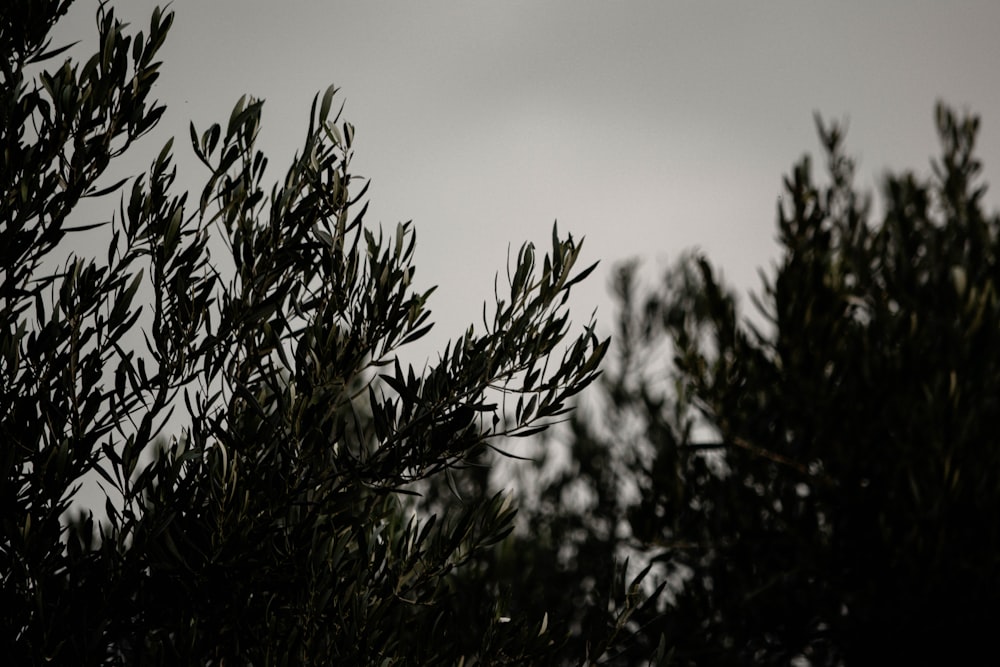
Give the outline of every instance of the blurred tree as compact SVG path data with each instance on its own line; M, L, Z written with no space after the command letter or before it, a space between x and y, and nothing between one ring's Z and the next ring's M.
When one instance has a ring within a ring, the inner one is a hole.
M503 618L498 599L457 604L459 577L480 553L509 534L515 509L508 495L495 494L424 512L412 496L419 484L481 457L497 436L529 436L567 410L567 400L591 382L607 346L589 326L568 341L568 291L594 268L574 272L581 246L553 229L551 250L537 263L532 245L521 247L491 318L484 307L484 333L471 328L420 373L400 365L396 351L428 331L427 292L412 291L414 233L403 223L389 237L366 228L360 190L349 171L355 129L334 113L334 88L314 100L304 144L279 184L264 190L265 157L254 148L263 102L240 99L227 123L191 133L191 145L210 175L195 203L176 193L171 141L156 156L146 176L109 185L100 180L111 162L155 126L165 107L150 99L173 14L155 10L147 32L128 34L105 3L97 11L99 51L88 60L45 69L66 49L50 45L48 33L70 2L24 0L0 9L0 144L0 451L3 459L0 480L0 644L8 664L460 664L547 663L564 641L548 631L545 613ZM107 492L106 521L67 514L85 475L98 476ZM121 193L120 209L110 222L70 226L81 198ZM99 227L108 233L107 256L88 258L73 252L73 235ZM232 266L215 264L207 249L213 234L224 240ZM160 435L176 407L187 414L179 436Z
M641 288L634 264L621 266L614 286L620 307L613 359L598 385L594 409L577 412L571 423L569 467L542 486L538 506L522 508L521 518L541 551L524 539L516 557L556 586L541 593L550 612L584 626L604 602L593 593L607 588L607 562L626 553L653 566L653 578L669 585L658 601L638 608L620 637L621 664L641 664L657 644L678 664L884 664L953 662L987 647L1000 614L1000 464L1000 285L1000 217L983 213L979 163L973 151L978 121L938 106L935 116L944 151L927 182L910 173L885 177L882 223L871 224L870 201L852 186L853 162L844 155L842 128L816 121L827 156L828 185L814 184L808 157L795 167L777 210L782 255L756 301L761 316L747 320L706 259L690 254L668 272L659 289ZM554 546L567 557L553 563L545 552Z

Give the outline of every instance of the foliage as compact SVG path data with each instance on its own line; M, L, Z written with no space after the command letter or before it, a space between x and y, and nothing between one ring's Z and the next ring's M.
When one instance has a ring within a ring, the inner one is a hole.
M191 133L191 147L210 175L196 202L176 193L172 141L161 148L145 177L107 185L100 179L113 161L156 125L165 108L150 97L161 65L156 59L174 16L155 10L147 31L129 35L106 4L98 10L99 52L82 64L71 60L47 70L64 49L50 46L47 32L70 3L33 0L5 7L0 25L2 142L0 385L2 647L11 664L54 662L133 664L423 664L544 662L563 645L539 617L505 620L487 599L456 614L454 588L471 560L510 533L515 508L504 493L449 505L436 515L420 511L413 489L479 457L500 436L529 436L569 410L567 400L593 380L608 342L596 339L592 323L573 338L565 305L570 289L594 268L573 272L582 246L553 229L551 250L538 262L531 244L521 247L492 316L454 341L420 374L399 364L398 349L429 331L428 291L413 291L413 231L404 223L388 236L364 226L363 188L349 172L355 130L334 112L335 88L314 99L304 144L278 185L265 189L266 157L254 149L263 102L242 98L226 123ZM86 475L97 476L107 491L106 522L67 513ZM120 193L118 212L109 223L69 225L80 200ZM109 233L107 256L56 258L79 233ZM208 253L212 238L223 239L231 268ZM163 434L174 410L185 415L179 435Z
M853 162L843 154L843 130L817 121L830 175L827 185L814 184L809 158L796 165L777 210L782 256L765 282L757 318L746 319L706 258L690 254L669 270L658 289L641 288L634 264L621 266L615 285L620 309L614 359L599 384L598 409L577 413L570 436L571 466L541 490L541 505L521 512L532 532L574 554L542 576L558 582L545 604L560 617L585 616L601 606L588 591L606 580L602 567L614 554L631 553L653 565L654 578L669 585L659 602L638 609L623 640L643 649L623 656L622 664L639 664L662 640L666 658L682 664L839 663L952 661L983 649L1000 614L1000 528L990 519L1000 511L1000 452L995 434L1000 418L1000 217L985 214L974 141L979 121L938 106L936 120L943 150L928 181L910 173L885 176L882 221L873 225L870 201L852 186ZM582 510L567 499L571 489L588 501ZM545 555L522 552L519 558L542 565Z

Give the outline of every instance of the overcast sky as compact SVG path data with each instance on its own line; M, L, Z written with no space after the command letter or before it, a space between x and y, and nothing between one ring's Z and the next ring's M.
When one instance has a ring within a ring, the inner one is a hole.
M980 148L988 180L1000 167L999 2L667 2L583 1L395 2L176 0L174 29L161 55L165 65L156 93L169 107L157 135L137 148L136 170L146 167L167 137L176 134L181 164L194 166L186 133L189 119L203 129L213 122L224 123L234 103L244 92L266 99L261 145L271 157L271 178L279 178L304 135L311 97L332 83L340 86L345 118L357 128L355 171L371 179L369 225L413 219L418 234L416 286L440 285L430 304L437 324L428 352L476 321L511 248L529 239L544 247L555 218L563 230L586 237L584 259L603 264L571 303L578 323L595 307L607 333L613 312L607 290L608 271L617 261L638 256L657 266L695 244L705 250L739 289L759 286L755 270L775 259L775 207L783 175L804 152L818 153L812 113L849 121L848 148L860 161L860 184L872 188L885 169L915 168L925 175L937 150L932 113L937 98L983 115ZM96 45L93 17L97 0L80 0L57 34ZM136 29L146 28L155 2L113 2ZM180 180L195 188L204 172Z

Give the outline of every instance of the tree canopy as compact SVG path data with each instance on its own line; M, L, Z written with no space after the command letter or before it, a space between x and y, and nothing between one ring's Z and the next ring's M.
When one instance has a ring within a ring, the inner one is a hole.
M349 172L356 131L335 112L335 87L316 97L309 113L305 142L277 184L266 183L267 158L255 148L264 101L241 98L226 122L190 132L190 147L207 171L202 192L177 192L172 139L153 155L148 174L113 184L101 180L111 163L155 127L164 109L151 92L162 64L156 59L174 16L157 8L146 30L130 33L103 2L97 13L99 52L77 62L48 36L69 1L31 0L4 6L0 28L2 162L0 166L0 446L2 450L0 554L2 650L11 664L426 664L542 662L563 643L546 632L546 616L507 618L497 599L458 611L450 602L457 571L510 532L516 507L504 493L451 505L432 515L413 502L418 484L474 462L501 437L529 436L569 409L568 400L593 380L608 343L596 338L592 321L574 335L565 304L571 288L594 268L577 268L581 245L553 227L551 248L542 255L526 243L511 264L494 306L419 372L400 363L398 350L430 330L429 290L415 290L412 225L403 222L390 233L365 225L364 186ZM86 475L96 476L107 494L106 521L68 511ZM78 221L73 216L83 198L119 198L109 221ZM88 258L74 249L74 237L106 232L108 252ZM208 252L212 237L225 242L225 262ZM469 621L483 630L470 636Z
M707 257L688 253L652 287L642 285L637 261L616 269L614 347L596 335L594 321L574 326L566 306L571 289L595 267L579 265L582 244L554 227L545 252L525 243L499 278L492 305L419 371L401 361L400 350L429 332L432 289L417 289L412 224L383 229L365 221L367 185L350 172L356 136L332 87L314 98L300 151L273 185L256 143L265 102L244 96L227 119L181 138L205 169L201 191L178 191L173 139L151 153L147 173L108 183L115 160L148 144L165 107L152 97L173 15L156 9L144 30L130 32L104 2L97 12L97 52L81 61L49 34L72 0L22 0L0 8L0 455L0 647L11 664L609 664L891 664L958 660L983 650L1000 615L1000 454L994 433L1000 410L1000 216L984 212L985 183L974 151L979 119L939 105L934 116L942 147L929 178L909 172L884 176L879 208L856 187L842 127L817 120L827 176L818 183L809 157L795 165L776 208L781 252L747 314ZM494 463L507 438L537 436L538 460L517 462L513 481L498 479ZM85 479L97 479L107 499L97 513L73 504ZM109 220L80 218L84 199L107 203ZM79 235L107 239L106 252L85 256Z
M621 640L631 646L622 663L637 664L659 643L678 664L839 664L953 661L985 649L1000 613L1000 531L992 518L1000 509L1000 452L995 431L1000 415L1000 217L983 211L985 189L974 147L979 120L941 105L934 115L943 150L928 179L909 172L884 176L880 218L875 221L870 198L853 185L854 162L844 153L842 127L816 120L826 159L827 182L816 183L808 156L794 167L778 205L779 261L764 277L753 317L746 315L707 258L692 252L669 269L657 287L642 287L636 263L620 265L614 284L619 311L613 353L593 398L597 407L573 417L570 466L540 490L541 502L520 518L569 554L546 579L559 582L544 604L582 619L601 604L592 595L607 579L601 567L624 552L641 558L668 587L658 604L639 609ZM526 539L518 558L533 562Z

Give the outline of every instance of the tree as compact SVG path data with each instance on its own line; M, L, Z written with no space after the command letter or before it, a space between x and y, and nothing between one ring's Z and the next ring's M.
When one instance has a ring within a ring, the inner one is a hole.
M951 662L986 648L1000 613L1000 529L992 519L1000 510L1000 449L995 430L1000 420L1000 217L984 213L980 165L973 152L978 118L958 115L941 104L935 116L943 151L928 180L909 173L885 176L882 221L873 223L869 198L853 188L853 163L843 152L843 129L816 120L827 158L828 184L815 184L808 157L795 166L777 210L782 255L755 300L759 315L748 320L707 259L691 253L670 269L657 289L641 288L635 263L620 266L615 287L620 308L613 356L594 399L602 407L573 417L571 466L541 491L542 505L522 511L522 520L572 553L553 576L565 586L560 614L586 614L587 583L606 577L593 562L625 551L642 556L669 587L657 604L648 604L632 617L630 646L665 646L675 662L685 664L809 663L826 664ZM566 500L566 490L582 486L585 509ZM644 652L623 655L623 664L639 664Z
M266 157L254 148L264 102L244 97L225 124L190 133L191 146L209 174L195 201L175 191L172 139L156 155L147 175L113 184L101 181L111 163L154 127L165 108L150 97L173 14L155 10L147 31L129 34L106 3L96 12L100 50L88 60L46 69L66 48L51 46L48 32L70 4L67 0L28 0L3 8L0 22L2 143L0 230L0 387L2 642L5 658L13 663L210 664L365 664L544 663L563 643L545 629L546 616L501 619L498 604L453 607L452 594L467 564L511 531L515 506L505 493L451 504L436 515L419 511L414 489L478 458L501 437L530 436L568 410L567 400L593 381L608 343L595 337L592 322L573 338L566 306L569 291L594 268L574 272L582 246L553 228L551 250L538 262L531 244L521 247L491 318L484 307L483 332L471 327L420 373L401 365L396 351L429 331L428 291L414 291L413 230L402 223L389 236L365 226L364 189L349 172L355 129L334 113L335 88L314 99L304 144L278 185L265 186ZM85 475L97 475L107 492L106 521L67 513ZM83 198L121 197L112 221L74 225L71 218ZM107 232L107 256L58 258L76 234ZM231 268L208 254L213 234L224 240ZM178 435L164 430L175 411L186 415Z

